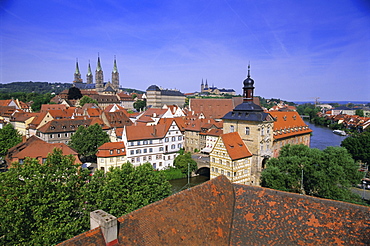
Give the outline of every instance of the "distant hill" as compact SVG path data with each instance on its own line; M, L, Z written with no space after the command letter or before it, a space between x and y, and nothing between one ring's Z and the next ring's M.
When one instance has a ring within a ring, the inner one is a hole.
M60 83L38 82L34 82L31 81L27 82L15 82L3 84L0 83L0 93L11 93L15 92L36 93L40 94L53 93L58 94L64 90L69 88L72 87L72 83ZM142 94L146 92L145 91L137 90L138 89L124 88L120 88L123 90L132 93Z
M16 92L35 93L44 94L49 93L53 93L53 92L57 94L66 89L70 88L73 85L70 83L60 83L38 82L34 82L31 81L27 82L15 82L3 84L0 84L0 93L11 93Z

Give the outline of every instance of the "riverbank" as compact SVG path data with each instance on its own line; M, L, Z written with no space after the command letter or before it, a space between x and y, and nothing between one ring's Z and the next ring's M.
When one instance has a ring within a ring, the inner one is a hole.
M321 150L323 150L328 147L330 146L339 147L341 143L347 136L341 136L333 133L332 129L329 128L324 126L316 125L308 120L304 120L305 122L313 132L311 137L311 141L310 148L317 148Z

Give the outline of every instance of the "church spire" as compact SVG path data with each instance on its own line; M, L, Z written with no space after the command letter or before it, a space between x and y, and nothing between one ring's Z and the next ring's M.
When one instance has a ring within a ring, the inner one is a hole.
M78 59L76 57L76 69L74 75L74 81L72 82L77 83L82 83L81 75L80 72L78 63Z
M88 68L88 72L86 76L87 78L87 84L92 84L93 82L93 75L91 70L90 59L89 61Z
M98 59L96 71L101 71L102 69L100 61L100 57L98 53Z
M116 57L115 55L114 58L114 64L112 74L112 83L113 89L117 91L119 88L119 73L117 68Z
M250 76L250 63L248 66L248 72L247 77L243 82L244 85L243 90L243 102L253 102L254 92L254 81Z
M116 56L114 56L114 62L113 73L118 73L118 71L116 61Z

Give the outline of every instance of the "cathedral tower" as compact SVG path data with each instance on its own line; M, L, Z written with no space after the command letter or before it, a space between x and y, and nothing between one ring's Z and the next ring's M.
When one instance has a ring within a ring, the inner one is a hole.
M82 83L83 81L81 78L81 74L79 69L78 60L76 60L76 69L74 75L74 79L73 83Z
M104 88L104 83L103 72L100 61L100 57L98 55L97 69L96 67L95 76L95 84L97 92L102 92Z
M115 57L114 60L114 65L112 73L112 83L113 89L117 91L119 88L119 73L117 68L116 59Z
M91 70L90 62L89 60L88 68L88 72L86 76L87 82L87 84L92 84L93 82L93 76Z
M250 65L248 65L248 73L247 77L243 82L244 87L243 88L243 102L253 102L254 92L254 81L250 76Z
M201 88L201 92L204 92L204 85L203 80L202 78Z

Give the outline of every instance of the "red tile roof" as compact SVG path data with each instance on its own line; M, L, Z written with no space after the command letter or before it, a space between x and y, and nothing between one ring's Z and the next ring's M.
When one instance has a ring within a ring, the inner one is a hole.
M9 164L20 159L24 159L25 157L38 158L41 163L42 158L46 158L49 153L52 153L54 148L62 149L63 155L73 155L76 159L76 163L81 163L78 158L78 154L75 150L63 143L48 143L42 140L35 136L32 136L24 142L21 143L8 150L8 153L6 159L8 164Z
M231 132L233 133L229 133L221 135L222 140L228 153L230 157L233 161L236 160L244 158L250 157L253 155L252 154L248 149L244 142L241 138L238 132Z
M205 183L183 191L118 218L119 223L117 240L119 245L366 245L370 245L369 220L370 208L363 206L280 191L259 187L236 184L231 183L225 176L221 175ZM102 245L102 235L95 229L61 243L62 246L85 245Z
M269 111L270 115L275 118L274 127L274 139L280 139L288 137L296 136L297 135L308 134L312 132L312 130L308 128L308 127L297 112L293 111L286 112L274 111Z
M126 154L125 146L123 142L108 142L99 147L96 156L99 157L110 157L125 156Z

